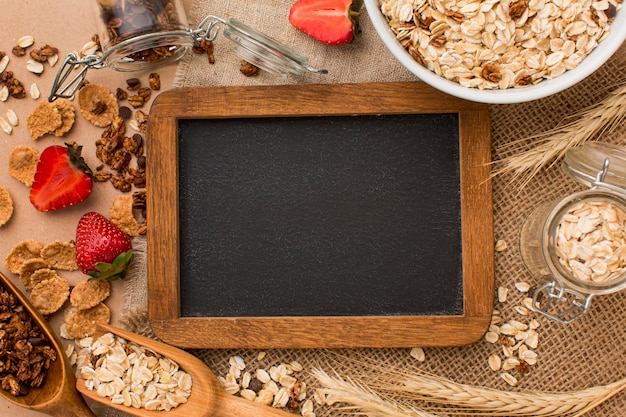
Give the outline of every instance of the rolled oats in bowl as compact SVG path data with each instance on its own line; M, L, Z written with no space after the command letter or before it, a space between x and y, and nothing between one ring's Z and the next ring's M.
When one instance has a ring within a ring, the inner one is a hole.
M470 100L489 103L509 103L529 101L553 94L577 83L601 66L619 47L626 38L626 17L621 11L621 0L365 0L366 7L376 30L385 44L395 57L421 80L447 93Z

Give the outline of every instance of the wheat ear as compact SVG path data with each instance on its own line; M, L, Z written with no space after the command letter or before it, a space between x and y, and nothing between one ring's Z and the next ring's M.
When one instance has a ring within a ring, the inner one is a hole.
M338 403L342 403L341 409L350 410L357 415L366 415L369 417L437 417L436 415L414 407L403 406L389 398L385 399L375 393L364 385L351 380L347 381L338 376L332 377L322 370L315 369L311 372L325 388L321 390L326 394L326 402L329 406Z
M373 385L377 390L387 392L389 396L401 401L422 401L434 404L462 407L462 412L494 416L577 417L581 416L626 388L626 378L608 385L589 388L584 390L567 392L512 392L457 383L441 377L425 373L406 373L387 379L382 377L386 372L378 367L372 370L378 377ZM342 400L369 414L370 401L360 397L361 392L373 392L371 387L366 389L363 384L343 381L337 377L331 377L322 370L314 370L313 374L325 389L326 394L332 398L338 395ZM425 406L421 407L432 411L432 406ZM390 417L398 417L396 413L386 415ZM393 383L385 383L386 380L397 381ZM398 409L397 405L392 407L393 411ZM446 408L446 412L452 411Z
M530 141L536 141L536 145L532 148L506 157L494 163L502 166L494 171L491 176L512 173L511 182L519 182L519 189L523 188L541 169L555 164L562 158L567 150L573 146L578 146L591 139L596 139L613 132L626 117L626 83L614 90L602 101L573 116L574 120L540 134L510 142L502 146L500 150L512 150L525 149Z

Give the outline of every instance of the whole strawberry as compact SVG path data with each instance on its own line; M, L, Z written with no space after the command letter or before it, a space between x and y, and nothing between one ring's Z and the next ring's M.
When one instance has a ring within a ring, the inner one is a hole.
M65 146L57 145L50 146L44 149L40 156L30 194L30 201L37 210L44 212L59 209L73 205L83 201L91 194L93 186L92 172L81 156L82 146L72 143Z
M290 8L289 19L291 25L319 41L329 45L338 45L352 41L355 37L360 35L361 30L358 22L360 10L363 4L363 0L299 0Z
M88 212L82 216L78 223L76 231L76 262L80 270L94 279L107 279L111 281L125 277L129 266L133 258L132 243L129 237L120 229L102 215L96 212Z

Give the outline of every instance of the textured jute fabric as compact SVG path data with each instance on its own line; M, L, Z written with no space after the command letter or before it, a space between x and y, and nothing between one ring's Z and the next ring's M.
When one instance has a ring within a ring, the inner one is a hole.
M569 325L558 324L533 313L542 325L539 329L538 362L527 375L521 376L519 386L513 389L487 367L488 356L500 352L500 346L482 340L470 346L447 348L425 348L426 361L420 364L410 357L408 349L365 349L332 351L318 350L270 350L260 363L256 361L257 350L200 350L192 352L203 359L217 375L226 375L230 355L239 354L245 359L249 370L295 360L303 364L306 372L316 366L328 371L336 370L346 379L359 375L365 383L378 377L369 370L371 364L400 369L415 367L459 382L511 391L532 391L547 392L577 390L610 383L626 377L626 292L593 298L590 310L584 317ZM329 69L328 75L310 74L285 79L264 73L248 78L239 73L239 60L231 50L231 42L219 35L215 43L216 64L209 65L205 55L190 55L180 64L176 81L177 86L215 86L314 83L416 81L414 77L396 61L379 40L364 9L362 17L363 37L354 43L334 48L323 45L290 27L287 18L291 0L271 0L257 2L234 0L219 1L185 0L190 24L197 25L205 15L235 18L309 56L311 66ZM504 240L509 245L505 251L495 253L496 285L509 288L509 301L495 304L505 319L529 320L512 310L521 303L522 295L514 287L514 283L525 280L535 287L543 283L528 273L521 259L518 244L520 229L526 216L541 202L562 197L584 188L563 174L557 166L542 171L521 191L507 176L496 176L493 181L494 217L494 240ZM493 159L498 160L533 146L532 141L512 149L504 145L556 127L567 117L601 101L623 76L623 48L611 61L578 85L551 97L523 104L489 106L492 122ZM126 310L135 312L126 325L138 331L149 330L145 317L146 280L144 271L127 284ZM622 392L591 412L590 416L622 417L626 410L626 393ZM625 144L626 126L601 140ZM317 416L343 415L337 407L316 407ZM363 363L329 360L334 354L365 359ZM309 376L305 380L313 387L317 383Z

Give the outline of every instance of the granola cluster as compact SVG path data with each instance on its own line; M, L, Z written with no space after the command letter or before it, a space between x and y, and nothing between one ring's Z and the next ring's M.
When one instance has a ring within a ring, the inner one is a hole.
M44 382L46 374L52 362L57 359L57 353L45 336L13 294L0 285L0 372L1 388L9 392L14 396L26 395L31 387L41 387Z

